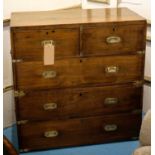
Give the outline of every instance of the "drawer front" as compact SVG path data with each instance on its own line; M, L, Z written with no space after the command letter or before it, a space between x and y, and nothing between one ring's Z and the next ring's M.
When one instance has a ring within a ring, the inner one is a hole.
M145 32L146 34L146 26L144 25L122 25L106 24L105 25L97 27L84 27L83 30L83 39L82 50L84 55L108 55L119 54L136 53L136 51L140 51L145 49L145 45L146 37Z
M107 114L111 114L125 112L130 112L142 108L142 87L136 87L132 85L126 85L122 86L112 86L83 88L63 89L58 89L47 91L33 91L25 92L25 96L19 98L17 104L16 102L18 108L17 112L18 116L17 120L37 120L58 119L83 117L99 115Z
M108 142L118 140L125 140L130 139L133 137L138 137L141 123L141 114L126 114L122 115L114 115L98 117L92 117L86 118L54 121L36 122L29 122L25 124L21 125L18 126L19 131L20 135L20 148L30 150L41 149L59 147L79 145L89 144L100 143Z
M113 84L131 82L137 80L141 80L143 77L143 63L144 57L141 55L131 55L127 56L100 57L90 58L80 58L82 59L77 58L60 60L56 61L54 65L49 66L45 66L40 62L27 62L15 63L16 78L17 76L16 83L17 89L23 89L56 88L64 87L79 86L77 87L89 85Z
M32 60L36 60L43 61L44 45L45 41L47 43L51 41L53 41L55 54L55 58L67 57L71 57L79 55L79 30L78 28L66 29L54 29L50 28L52 29L42 30L31 30L19 31L15 31L13 34L14 44L14 48L13 55L14 59Z

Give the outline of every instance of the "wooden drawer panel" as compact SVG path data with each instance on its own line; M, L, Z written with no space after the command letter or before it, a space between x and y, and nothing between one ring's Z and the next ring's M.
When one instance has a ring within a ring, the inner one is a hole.
M20 120L39 120L56 119L60 119L78 117L83 117L99 115L108 114L113 114L123 112L128 112L132 111L136 109L142 109L142 87L136 87L132 85L124 85L122 86L112 86L83 88L65 89L58 89L47 91L31 91L25 92L26 95L18 99L17 106L18 110L17 111L18 116L17 119Z
M65 87L78 86L78 87L92 84L93 85L99 84L97 85L113 84L131 82L137 80L141 80L143 77L143 55L129 55L127 56L100 57L88 58L80 58L82 59L77 58L60 60L56 61L54 65L49 66L45 66L40 62L27 62L15 63L16 78L17 76L16 83L17 89L23 89L56 88Z
M146 39L145 35L146 31L146 26L145 24L141 25L128 25L104 24L103 26L93 27L84 27L83 30L83 39L82 50L84 55L107 55L120 54L135 53L136 51L140 51L145 49L145 43Z
M33 122L29 122L23 125L19 125L20 139L20 148L29 150L42 149L69 146L89 144L109 142L111 141L131 139L133 137L138 137L141 121L141 114L125 114L123 115L114 115L98 117L93 117L77 119L63 120L55 121Z
M66 29L54 29L50 28L52 29L42 30L30 30L16 31L13 33L14 45L14 49L13 56L15 59L32 60L37 60L42 61L43 59L43 46L42 42L46 40L52 40L54 41L55 51L55 57L57 58L66 57L70 57L79 55L79 30L78 28Z

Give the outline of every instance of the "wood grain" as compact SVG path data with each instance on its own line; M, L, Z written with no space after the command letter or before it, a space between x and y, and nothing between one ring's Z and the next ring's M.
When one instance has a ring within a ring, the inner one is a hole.
M52 11L29 12L22 12L12 13L11 18L11 27L23 27L36 26L55 25L64 25L62 26L69 24L85 24L98 23L117 22L126 22L126 23L130 22L135 23L142 22L146 22L145 19L133 12L126 8L108 8L104 9L82 9L62 10L54 12Z
M83 42L83 46L82 50L84 55L104 55L119 54L134 53L138 51L142 51L145 50L145 46L146 38L145 40L146 28L146 24L138 25L120 25L120 26L115 23L116 24L104 24L101 26L97 26L93 27L89 26L83 26L83 32L82 36ZM107 43L106 38L113 36L120 37L121 41L120 42L111 44ZM145 37L140 37L143 36Z
M142 105L142 87L136 87L133 85L124 85L120 86L115 86L97 87L77 88L63 89L59 89L40 91L27 91L25 96L18 99L18 111L17 109L18 116L17 120L51 120L55 119L55 120L67 118L73 118L93 116L119 113L130 112L136 109L141 109ZM44 105L48 103L57 103L57 109L47 110L44 109ZM105 102L107 98L117 98L117 103L109 105ZM32 110L33 108L33 112L31 112Z
M142 85L144 77L144 65L146 37L146 28L147 24L145 19L126 8L109 8L105 9L88 9L84 10L78 9L55 11L27 12L13 13L11 19L11 51L13 62L14 91L24 91L25 96L16 96L15 98L17 125L18 123L18 133L20 149L27 151L42 149L55 148L108 142L124 140L129 140L138 136L141 123L141 118L142 100L143 90ZM54 40L55 44L55 61L54 65L49 65L45 66L43 63L43 49L42 40ZM108 44L106 40L111 36L116 36L116 40L120 37L121 43ZM117 125L116 131L110 132L105 132L105 124ZM44 133L52 130L56 130L57 137L49 138L45 137ZM110 97L115 101L116 105L106 105ZM49 103L55 103L55 108L46 110ZM27 120L26 124L22 124L23 120ZM54 77L49 78L48 73Z
M143 55L128 55L124 56L111 56L103 57L77 58L67 59L61 60L57 60L54 65L46 66L43 65L43 62L25 62L17 63L15 64L17 81L16 82L17 88L20 90L34 89L55 88L71 87L75 87L91 85L97 85L118 84L125 83L143 79ZM52 78L44 78L43 76L43 72L45 71L55 71L56 73L56 77ZM118 67L118 72L114 73L108 73L106 72L106 68L110 66L114 66Z
M20 139L21 143L20 144L20 148L25 149L32 150L41 149L54 148L68 146L82 145L100 143L115 141L120 140L128 140L132 138L130 137L136 137L140 134L139 133L141 122L141 114L123 114L121 115L113 115L98 117L93 117L76 119L64 120L54 121L34 122L30 122L26 124L22 125L19 126L20 135L21 135ZM48 138L44 137L44 133L47 131L52 131L50 130L55 130L59 133L57 137ZM116 131L106 132L103 127L108 124L115 124L117 125L117 129Z
M13 58L16 59L21 59L24 61L28 61L37 60L42 61L43 59L44 50L43 41L50 40L51 40L54 42L55 52L55 58L69 57L78 56L79 54L79 30L78 28L62 29L58 29L50 28L52 29L36 30L37 31L31 30L19 31L13 34L14 43L14 47Z

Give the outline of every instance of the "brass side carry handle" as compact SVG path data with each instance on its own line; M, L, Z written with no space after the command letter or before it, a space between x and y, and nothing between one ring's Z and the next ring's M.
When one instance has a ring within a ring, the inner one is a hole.
M106 105L114 105L118 104L118 98L105 98L104 103Z
M115 124L108 124L104 126L104 130L107 132L109 132L116 131L118 128L119 127Z
M106 73L117 73L119 70L120 69L116 66L109 66L105 68Z
M59 134L57 130L52 130L50 131L46 131L44 134L44 135L46 138L50 138L57 137Z
M44 110L52 110L57 109L57 104L55 103L47 103L43 105Z
M110 36L106 38L106 42L109 44L113 44L120 43L122 41L121 37L117 36Z
M42 76L46 79L51 78L55 78L56 76L56 71L50 70L52 71L43 71Z

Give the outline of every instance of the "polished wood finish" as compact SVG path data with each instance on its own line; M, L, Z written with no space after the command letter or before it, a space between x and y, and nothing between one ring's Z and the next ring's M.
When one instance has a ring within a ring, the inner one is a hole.
M136 137L139 133L139 131L141 123L141 114L124 114L122 115L110 115L106 116L92 117L76 119L64 120L54 121L34 122L30 122L19 127L21 138L22 140L20 144L20 148L25 148L30 151L30 150L41 149L54 148L67 146L71 146L89 144L108 142L120 140L132 139L132 137ZM53 130L58 132L58 135L54 137L46 137L45 138L44 133L48 131L53 131ZM113 124L117 125L117 127L116 131L109 131L109 132L104 129L106 125L110 125Z
M145 48L145 41L146 43L145 32L146 34L145 26L144 24L138 25L119 25L121 26L114 24L103 24L105 25L92 27L88 26L83 26L83 35L82 37L83 41L83 45L82 50L84 55L102 55L123 54L134 53L138 51L143 51ZM106 38L113 36L120 37L121 41L117 43L113 43L111 44L107 43ZM140 36L144 36L145 37L140 37Z
M54 12L52 11L29 12L20 12L12 13L11 18L11 27L26 27L31 26L29 27L36 26L42 26L53 25L51 26L58 25L62 25L81 24L103 23L112 22L124 22L128 23L129 22L133 23L137 23L141 22L146 23L145 19L126 8L107 8L105 9L90 9L62 10Z
M69 57L78 56L79 54L79 29L75 28L65 29L54 29L50 28L52 29L36 30L37 31L31 30L28 31L28 30L16 32L13 36L14 41L15 40L13 57L16 59L21 59L24 61L33 61L37 60L38 61L42 61L43 59L44 48L43 43L44 40L51 40L54 42L55 52L55 58Z
M119 8L117 9L109 9L79 10L81 9L72 10L20 13L13 13L11 21L11 41L12 47L11 51L13 62L13 67L16 113L18 127L19 143L21 151L26 151L51 148L99 143L130 139L138 137L141 121L142 101L143 89L142 87L144 76L145 38L146 38L146 20L126 8ZM54 40L55 46L55 60L53 65L44 65L43 58L43 49L42 40Z
M18 108L20 109L18 112L18 120L44 120L51 119L49 120L58 119L65 119L70 118L85 117L106 114L112 114L119 113L130 112L136 109L141 109L142 105L142 87L138 87L133 85L123 85L121 86L111 86L99 87L77 88L63 89L59 89L40 91L28 91L24 93L27 94L23 97L18 99ZM54 109L44 110L44 106L49 103L54 103L58 106ZM114 98L117 100L116 103L107 104L105 100L109 98ZM32 108L34 112L30 112Z
M74 87L79 86L94 85L117 84L135 81L138 80L142 80L143 70L142 71L143 63L143 55L130 55L126 56L113 56L101 57L79 58L65 59L56 61L54 65L46 66L44 66L42 62L26 62L16 63L16 75L18 78L16 82L17 82L17 87L19 90L32 89L36 89L51 88ZM56 77L52 78L44 78L42 74L43 74L44 71L55 71L56 73ZM114 66L118 67L118 71L115 73L107 73L105 69L109 66Z

